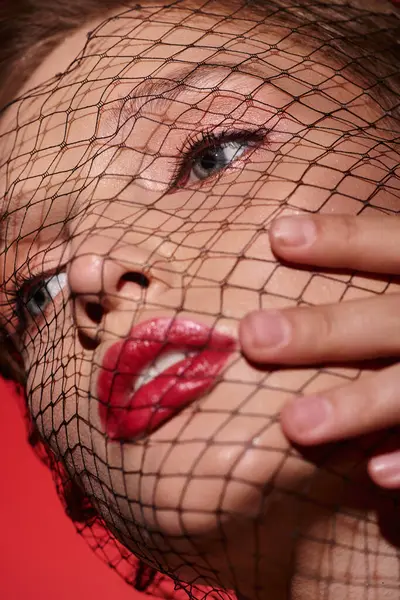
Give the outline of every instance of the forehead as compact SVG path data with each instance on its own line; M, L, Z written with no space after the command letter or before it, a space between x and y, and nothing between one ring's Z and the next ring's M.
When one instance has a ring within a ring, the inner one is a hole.
M196 64L220 65L224 60L249 67L251 60L257 59L263 61L264 77L277 77L286 70L303 69L305 80L307 71L315 72L318 68L305 58L310 52L305 48L310 40L285 25L285 19L278 19L265 8L262 15L254 13L248 5L230 11L217 4L208 2L205 11L198 10L192 2L184 1L174 6L166 7L154 5L115 11L71 34L46 58L30 78L21 94L21 99L9 112L14 116L22 102L24 110L18 114L19 127L36 117L40 119L55 109L64 110L63 102L86 105L106 99L101 95L104 89L141 79L160 76L168 77L169 72L175 74L176 65L187 66L187 72Z

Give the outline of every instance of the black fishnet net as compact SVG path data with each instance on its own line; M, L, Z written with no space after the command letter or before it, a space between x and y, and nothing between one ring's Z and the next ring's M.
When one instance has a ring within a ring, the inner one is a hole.
M23 371L32 442L53 473L59 493L78 530L95 551L130 584L149 593L170 596L330 600L397 598L400 590L397 495L376 490L365 475L366 460L379 449L398 445L396 431L303 453L289 445L279 428L279 409L291 395L317 391L353 379L382 365L373 364L261 369L247 363L227 334L235 338L239 320L252 309L333 302L399 291L395 281L349 273L313 272L278 263L269 248L267 229L276 216L300 211L355 214L381 212L395 217L399 211L398 147L399 25L397 14L386 2L268 0L256 2L183 2L116 4L111 11L88 23L48 58L3 111L1 129L1 173L3 190L1 315L8 369Z

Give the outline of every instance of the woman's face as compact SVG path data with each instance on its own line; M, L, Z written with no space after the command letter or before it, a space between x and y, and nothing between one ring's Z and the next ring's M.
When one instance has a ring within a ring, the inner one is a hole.
M373 100L315 49L311 41L294 34L274 18L263 18L237 6L230 16L218 3L199 13L186 1L175 6L126 9L70 35L33 73L22 95L8 110L1 125L3 208L8 213L2 229L2 321L22 354L28 375L27 390L31 413L44 439L83 487L118 540L141 557L186 582L233 589L250 598L356 600L397 599L398 563L396 552L380 535L376 517L384 504L366 484L363 467L368 443L325 450L314 460L305 460L285 439L279 427L279 409L292 394L319 390L358 376L359 370L346 368L259 369L245 361L237 346L238 321L252 309L333 302L391 290L388 283L347 275L312 273L277 263L269 247L267 228L278 215L302 211L358 214L362 211L399 211L397 185L391 173L398 161Z

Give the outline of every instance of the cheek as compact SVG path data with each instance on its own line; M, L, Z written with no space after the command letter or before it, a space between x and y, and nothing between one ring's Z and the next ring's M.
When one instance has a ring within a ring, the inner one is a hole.
M49 319L47 324L31 324L23 342L23 358L27 375L26 387L30 411L42 436L49 442L56 453L61 456L65 453L68 444L72 447L79 442L76 420L78 415L87 421L89 417L88 404L89 381L92 365L84 357L75 337L70 311L66 309Z

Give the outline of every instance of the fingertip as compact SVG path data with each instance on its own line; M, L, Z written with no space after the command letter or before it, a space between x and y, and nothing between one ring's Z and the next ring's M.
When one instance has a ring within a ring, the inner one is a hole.
M377 456L371 459L368 464L368 473L374 483L380 487L387 489L396 489L400 488L400 450L392 453Z
M255 311L245 316L241 322L239 328L239 338L244 354L253 361L260 362L270 360L282 349L287 347L291 339L291 323L278 311Z
M239 328L239 341L243 354L250 360L256 362L263 362L265 355L263 341L263 335L260 326L260 322L262 328L264 320L264 316L263 311L254 311L249 313L240 321Z
M260 311L254 311L249 313L240 321L238 333L239 341L242 350L247 357L250 351L251 353L254 343L254 322L255 316Z
M288 252L304 251L311 247L317 239L317 227L312 217L304 215L297 215L293 216L286 216L280 217L273 222L269 230L269 234L271 246L274 252L284 254Z
M293 442L303 445L313 445L329 441L329 437L332 418L332 405L327 398L316 396L309 396L307 397L298 397L288 402L281 411L280 420L283 432Z
M304 439L297 427L296 421L295 410L293 405L297 400L293 400L288 403L284 405L280 413L280 422L281 428L284 434L288 439L292 443L300 444L307 443L307 437Z

